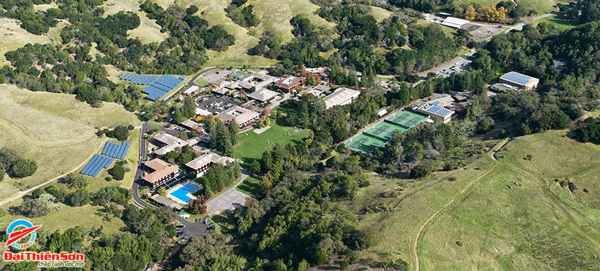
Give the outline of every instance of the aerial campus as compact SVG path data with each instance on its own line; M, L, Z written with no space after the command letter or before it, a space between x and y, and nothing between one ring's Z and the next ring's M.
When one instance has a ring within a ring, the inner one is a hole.
M60 267L87 270L573 270L598 270L600 253L600 42L600 0L479 1L475 0L434 1L240 0L227 1L119 0L0 0L0 208L1 270L49 270Z

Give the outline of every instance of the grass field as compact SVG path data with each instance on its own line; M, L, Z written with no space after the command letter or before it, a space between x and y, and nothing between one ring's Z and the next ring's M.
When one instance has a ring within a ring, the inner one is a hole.
M128 31L129 37L138 38L143 43L160 42L168 37L168 33L160 33L161 27L155 21L148 18L145 12L142 12L139 7L140 5L139 1L135 0L109 0L104 2L103 6L106 11L104 14L106 16L118 13L120 10L125 12L130 11L136 13L140 18L140 25L138 28Z
M558 3L568 3L568 0L524 0L520 1L515 1L519 4L522 4L524 8L528 11L532 9L537 10L538 14L542 14L550 12L554 10L553 6ZM483 7L494 6L501 0L457 0L452 2L455 7L463 5L478 4Z
M28 32L24 30L20 27L20 21L14 19L6 18L0 18L0 66L11 64L5 59L4 55L6 52L13 51L29 43L38 43L43 44L52 42L49 36L43 35L35 35Z
M291 142L300 141L309 136L309 130L298 131L290 127L284 127L273 123L269 129L260 134L256 134L253 130L238 135L238 144L233 153L234 158L240 159L245 162L248 162L261 157L264 151L271 150L276 143L283 147Z
M260 189L259 184L259 180L251 176L249 176L238 186L235 188L239 191L244 193L255 198Z
M8 147L17 151L24 157L35 160L38 165L38 169L34 175L30 177L16 180L6 179L0 183L0 198L5 198L18 192L42 183L73 169L82 163L97 149L101 147L105 140L99 138L95 135L96 127L113 127L117 125L140 124L134 114L128 112L119 105L112 103L105 103L101 108L92 108L87 104L75 100L74 95L70 95L40 92L33 92L18 88L12 85L0 85L1 94L0 99L0 147Z
M447 172L436 172L423 180L409 181L372 176L372 185L360 192L348 207L351 211L358 212L374 206L387 206L388 212L372 212L360 215L360 225L374 234L378 244L360 253L362 257L384 261L405 260L413 270L415 265L412 250L414 239L418 230L431 215L439 211L424 228L418 243L421 270L595 270L600 249L600 156L600 146L578 143L564 136L564 131L552 131L546 133L517 138L506 145L497 155L498 163L486 154L465 168ZM578 187L573 194L565 187L561 187L554 179L564 180L566 177ZM458 197L459 191L482 176L480 180ZM397 193L391 196L382 196L382 192ZM523 158L532 155L531 161ZM449 181L450 177L456 177L455 181ZM589 192L583 193L585 187Z
M550 17L542 18L542 19L534 21L534 25L542 22L546 22L556 26L560 29L563 30L568 30L577 26L577 21L558 17L556 16L552 16Z
M88 205L87 206L75 207L64 206L60 211L54 211L43 217L35 218L25 218L27 220L36 225L42 225L42 232L51 233L57 230L62 232L67 229L80 226L89 231L94 226L98 227L102 224L103 228L103 232L107 234L115 234L120 232L120 228L124 227L125 225L122 220L111 215L110 216L110 220L105 220L102 216L98 215L98 211L99 207ZM24 218L24 217L20 216L7 215L0 218L0 226L5 227L15 220Z
M184 7L194 4L200 8L199 12L195 14L208 21L210 25L214 25L219 24L224 26L227 31L236 37L236 43L225 52L208 51L209 61L206 66L213 66L217 65L228 66L240 66L244 65L261 66L268 66L274 64L276 61L262 57L248 55L247 50L257 44L259 39L264 31L273 31L282 37L283 42L287 42L293 38L289 21L293 16L301 14L310 19L313 24L332 28L333 25L313 13L318 7L310 2L310 0L281 0L274 4L274 2L266 0L253 0L247 1L254 6L254 12L261 20L258 26L247 29L236 24L227 17L224 9L228 6L231 1L225 0L177 0L175 3Z

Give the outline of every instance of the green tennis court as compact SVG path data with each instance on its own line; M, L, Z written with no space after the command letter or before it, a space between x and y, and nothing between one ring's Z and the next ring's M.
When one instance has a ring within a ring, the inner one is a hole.
M409 129L396 125L385 122L381 122L369 130L363 133L366 135L374 137L385 142L390 141L395 133L399 132L403 133Z
M376 148L380 148L386 145L384 144L387 144L383 141L363 134L357 136L346 144L346 146L350 149L354 151L366 153L368 153L372 151Z
M407 111L399 111L399 112L388 118L385 121L389 123L401 126L405 128L409 129L419 124L427 118L426 116L419 114Z

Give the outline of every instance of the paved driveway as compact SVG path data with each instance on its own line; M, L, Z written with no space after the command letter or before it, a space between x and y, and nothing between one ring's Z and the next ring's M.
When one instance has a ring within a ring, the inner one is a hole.
M220 212L224 210L231 211L240 206L244 206L245 200L251 197L237 190L237 186L241 184L249 175L242 173L241 180L236 184L228 190L217 197L209 201L207 204L209 211L208 215L211 216Z

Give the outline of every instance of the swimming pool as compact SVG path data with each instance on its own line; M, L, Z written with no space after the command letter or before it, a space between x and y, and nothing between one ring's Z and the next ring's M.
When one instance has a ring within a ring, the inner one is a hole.
M176 190L170 193L172 196L186 203L187 203L193 199L187 195L195 193L196 191L200 190L200 187L199 187L193 183L189 182L183 186Z

